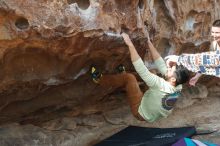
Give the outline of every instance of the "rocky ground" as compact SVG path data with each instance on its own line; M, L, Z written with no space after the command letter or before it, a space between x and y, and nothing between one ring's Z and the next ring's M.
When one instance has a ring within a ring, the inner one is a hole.
M192 125L201 131L202 130L215 130L214 133L206 135L194 136L193 139L206 140L215 143L220 143L220 123L219 125L220 117L220 105L219 88L218 86L208 89L204 86L200 85L193 88L186 88L183 93L183 95L178 102L174 111L167 119L163 119L157 122L153 123L140 122L133 118L125 101L123 92L119 92L105 98L106 102L105 108L108 107L105 111L88 115L83 115L76 117L67 117L54 120L43 123L41 125L35 126L30 124L22 125L15 123L1 126L0 131L0 146L22 145L49 146L47 145L60 146L88 146L93 145L108 137L126 127L130 125L149 127L179 127Z

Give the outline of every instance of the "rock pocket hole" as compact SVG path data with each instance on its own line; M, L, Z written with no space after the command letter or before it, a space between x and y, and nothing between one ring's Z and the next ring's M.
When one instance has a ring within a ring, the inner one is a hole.
M142 9L144 8L144 1L143 0L139 0L138 5L139 8Z
M77 5L78 5L80 9L86 10L90 5L90 1L88 0L67 0L67 2L68 4L77 3Z
M27 19L22 17L18 18L15 22L15 26L19 29L23 30L28 28L29 27L29 23Z

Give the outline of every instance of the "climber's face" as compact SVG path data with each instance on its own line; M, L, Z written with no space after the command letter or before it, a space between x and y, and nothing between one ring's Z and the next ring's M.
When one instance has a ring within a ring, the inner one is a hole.
M220 27L212 27L211 30L211 35L214 41L218 41L216 42L220 43Z
M172 77L175 77L176 65L174 65L170 67L168 65L166 76L167 80L168 79Z

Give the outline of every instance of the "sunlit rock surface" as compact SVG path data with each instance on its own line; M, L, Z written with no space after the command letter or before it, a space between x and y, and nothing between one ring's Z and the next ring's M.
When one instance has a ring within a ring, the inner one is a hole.
M105 73L115 73L115 66L123 63L129 72L134 72L129 57L129 52L119 34L126 31L132 39L141 57L147 60L146 64L150 64L151 58L146 49L146 31L148 31L153 42L163 57L170 54L178 54L183 52L194 53L209 50L210 40L210 28L213 21L220 18L220 3L215 0L136 0L129 1L111 0L0 0L0 122L4 130L0 139L3 145L7 145L7 138L15 139L14 143L31 145L36 144L40 145L44 144L40 134L36 136L38 141L16 141L16 134L11 135L16 128L25 135L36 130L46 134L47 141L62 136L64 140L50 142L55 145L60 142L65 145L86 145L93 141L102 139L106 136L102 132L107 131L111 133L129 124L141 124L132 118L121 90L103 88L93 83L88 72L90 67L93 63ZM140 123L143 125L161 127L193 125L198 124L210 124L218 128L218 119L219 92L218 79L213 77L203 77L200 81L202 85L197 88L185 89L188 91L179 102L175 111L170 117L154 124ZM84 133L92 133L76 143L64 139L80 138L80 133L73 132L81 127L88 129ZM113 118L113 123L105 118L106 113L111 114L112 110L117 111L117 119ZM85 117L98 125L88 124L84 122L76 122L83 120ZM92 128L102 129L98 138L94 138L97 131ZM19 124L33 124L40 127L34 128L30 125L19 126ZM65 121L71 119L72 123L65 127ZM67 134L61 130L68 130L71 135ZM186 114L186 109L194 112ZM59 134L51 134L54 129ZM113 94L121 97L111 98ZM55 127L47 123L55 123ZM207 102L208 107L203 109ZM176 124L177 119L181 121ZM9 123L20 123L11 125Z

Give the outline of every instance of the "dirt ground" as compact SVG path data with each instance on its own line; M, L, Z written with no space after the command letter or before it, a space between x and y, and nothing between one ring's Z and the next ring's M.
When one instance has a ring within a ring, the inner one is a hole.
M43 123L40 127L29 124L27 125L21 125L16 123L5 125L0 126L0 146L17 145L25 145L46 146L50 145L59 146L59 145L66 146L90 146L97 143L130 125L148 127L153 127L168 128L172 127L195 126L200 132L215 131L214 133L210 134L195 136L192 138L199 140L203 140L218 144L220 144L220 98L219 87L214 87L208 90L203 85L192 89L185 89L183 95L178 102L172 114L165 119L152 123L142 122L135 119L132 115L125 99L125 93L119 93L113 94L105 99L107 104L103 105L104 111L88 115L82 115L78 117L67 117L50 121Z

